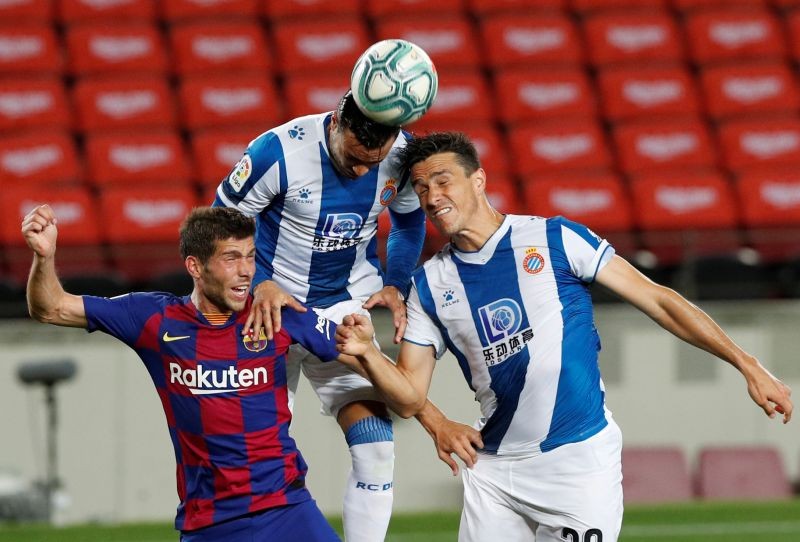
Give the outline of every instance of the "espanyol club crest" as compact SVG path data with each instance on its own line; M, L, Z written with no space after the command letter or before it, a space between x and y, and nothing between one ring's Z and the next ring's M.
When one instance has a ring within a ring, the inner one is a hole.
M397 194L396 180L391 178L387 180L386 184L382 190L379 199L382 206L388 206L395 198Z
M545 265L545 258L539 253L538 253L536 248L531 247L526 250L526 255L522 263L522 266L525 271L530 274L537 274L543 270Z
M263 350L267 347L268 342L267 338L263 329L261 329L257 340L248 335L243 336L243 342L244 346L248 351L255 352L259 352Z

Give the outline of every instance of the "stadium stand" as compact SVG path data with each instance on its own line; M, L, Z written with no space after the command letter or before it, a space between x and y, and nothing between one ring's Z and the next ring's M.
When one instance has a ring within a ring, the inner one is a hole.
M800 163L800 90L796 69L800 56L800 2L793 0L423 0L126 0L18 0L0 3L0 188L31 187L46 180L48 187L78 188L98 210L110 189L174 187L205 203L251 139L266 129L290 118L335 107L344 91L355 59L373 40L400 35L425 47L437 65L440 77L438 98L432 110L408 129L422 133L436 129L461 129L473 136L489 176L494 201L526 213L559 214L588 223L634 261L649 261L651 273L683 271L682 280L699 281L743 264L754 273L754 291L767 296L797 296L797 291L775 277L791 276L791 263L800 258L800 181L794 173ZM99 239L98 247L113 252L126 239ZM782 285L779 293L758 288L766 276ZM0 246L6 262L6 240Z
M648 504L689 501L693 496L692 483L688 465L683 451L680 447L668 446L637 447L625 446L622 453L623 492L625 504Z
M697 469L697 493L700 498L708 500L776 500L790 498L792 494L791 485L784 468L781 456L777 450L768 446L737 447L729 446L726 447L708 447L700 450Z

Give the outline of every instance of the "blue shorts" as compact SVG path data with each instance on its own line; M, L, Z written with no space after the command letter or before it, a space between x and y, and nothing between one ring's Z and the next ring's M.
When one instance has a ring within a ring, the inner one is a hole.
M288 541L327 542L340 541L339 537L327 521L313 499L301 503L272 508L192 531L181 532L180 542L277 542Z

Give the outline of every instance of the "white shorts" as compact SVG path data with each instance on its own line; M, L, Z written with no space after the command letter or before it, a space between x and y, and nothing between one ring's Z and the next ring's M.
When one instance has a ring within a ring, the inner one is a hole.
M294 397L298 386L300 370L306 376L320 400L322 414L336 417L342 407L352 402L368 400L382 402L372 386L371 382L344 365L335 361L323 362L299 344L295 344L290 347L287 357L288 408L293 409ZM347 315L355 313L370 316L368 311L362 308L363 300L347 300L323 309L314 309L316 313L338 324Z
M463 469L464 503L459 532L459 542L565 542L616 542L620 531L623 511L621 460L622 437L620 429L612 420L609 425L599 433L582 442L564 445L554 450L535 456L516 457L480 455L473 469Z

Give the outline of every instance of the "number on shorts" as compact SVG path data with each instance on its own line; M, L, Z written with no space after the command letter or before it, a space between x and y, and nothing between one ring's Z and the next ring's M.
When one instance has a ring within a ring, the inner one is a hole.
M562 529L561 538L566 541L571 542L581 542L580 534L572 528L566 527ZM583 542L602 542L602 531L599 529L593 528L586 531L583 538Z

